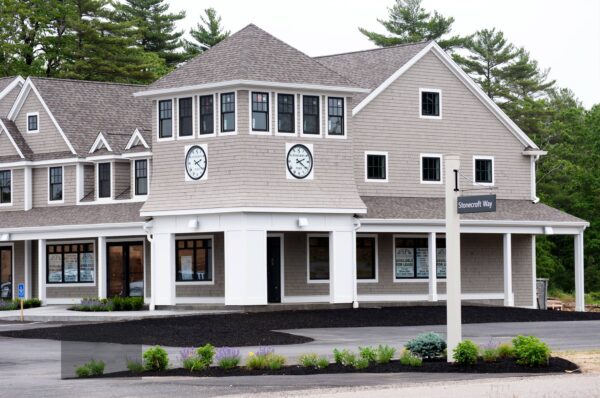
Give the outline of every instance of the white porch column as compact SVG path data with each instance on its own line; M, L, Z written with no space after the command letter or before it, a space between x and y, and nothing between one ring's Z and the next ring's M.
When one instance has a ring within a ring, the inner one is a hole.
M98 292L98 299L107 298L107 267L106 244L106 238L101 235L98 239L98 256L97 254L98 262L97 280Z
M32 206L32 167L25 167L24 170L24 210L26 211L31 210Z
M38 297L42 304L42 305L46 305L46 240L41 238L38 242Z
M32 271L32 246L30 240L24 240L24 275L25 297L27 299L32 299L32 277L31 279Z
M225 305L268 305L267 292L267 283L266 230L231 230L224 233L225 259Z
M510 307L514 306L514 298L512 284L512 235L509 233L504 233L503 236L503 257L504 291L504 306L508 306Z
M353 231L332 231L329 236L330 244L330 303L352 303L354 290L353 284L354 282L352 267L353 267L354 261L352 257L354 252Z
M150 292L154 298L155 305L175 305L175 299L176 295L175 288L175 253L174 234L170 233L154 233L152 244L152 267L154 270L152 277L154 291Z
M581 312L585 311L584 289L584 247L583 232L578 233L574 238L575 270L575 286L576 310Z
M438 301L437 286L437 266L437 260L436 233L432 232L428 234L428 261L429 283L429 301Z

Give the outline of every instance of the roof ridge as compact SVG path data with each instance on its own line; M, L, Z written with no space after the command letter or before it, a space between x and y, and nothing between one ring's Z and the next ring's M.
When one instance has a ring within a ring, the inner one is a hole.
M315 59L332 57L344 55L360 53L375 51L392 49L394 48L405 47L428 43L432 42L434 40L424 40L419 42L409 43L404 43L391 46L372 48L371 49L359 50L345 52L318 56L312 57Z
M82 83L104 85L130 86L135 87L146 87L146 84L125 83L117 82L110 82L90 80L85 80L65 78L60 78L40 76L28 76L33 80L40 80L68 82Z

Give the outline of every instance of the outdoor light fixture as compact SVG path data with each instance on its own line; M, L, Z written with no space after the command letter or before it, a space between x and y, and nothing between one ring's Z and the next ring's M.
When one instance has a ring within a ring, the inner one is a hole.
M10 239L10 234L6 233L0 235L0 241L9 241Z
M300 227L304 227L308 226L308 219L303 217L300 217L298 220L298 226Z
M198 229L200 224L198 219L190 219L188 222L188 227L191 229Z

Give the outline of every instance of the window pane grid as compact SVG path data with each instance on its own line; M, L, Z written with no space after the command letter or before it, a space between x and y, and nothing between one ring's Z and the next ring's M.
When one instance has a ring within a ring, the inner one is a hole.
M227 93L221 95L221 132L228 132L235 131L235 93Z
M49 180L50 188L50 201L62 200L63 195L62 194L62 167L53 167L49 169L49 174L50 182Z
M11 203L11 198L12 194L11 189L11 170L6 170L4 171L0 171L0 203Z
M336 97L328 97L328 133L331 135L344 135L344 99Z
M329 280L329 237L309 237L309 280Z
M439 157L422 157L422 181L441 181L441 176L440 165L441 165Z
M178 240L176 246L176 280L182 282L205 281L212 281L212 243L211 239L198 239L196 240Z
M490 159L475 159L475 181L481 183L492 183L493 179L492 160Z
M47 283L55 284L60 283L94 283L94 278L95 258L92 244L78 244L68 245L48 245L46 254L47 258Z
M38 116L36 115L29 115L28 118L28 131L34 131L38 130Z
M147 160L135 160L135 195L147 195Z
M200 134L212 134L214 131L214 100L213 95L209 95L205 96L200 96Z
M101 198L105 198L110 197L111 186L110 188L111 183L110 168L111 168L110 163L102 163L98 165L99 196Z
M172 100L164 100L159 102L159 138L167 138L172 136Z
M385 180L387 176L386 163L386 155L367 155L367 179L380 179Z
M428 238L395 238L395 258L394 271L396 279L429 279L429 269ZM446 278L446 243L445 238L438 238L436 241L436 276L439 278Z
M268 131L269 127L268 119L269 109L269 93L262 93L252 92L252 130L257 131Z
M179 101L179 136L191 136L193 133L193 123L192 119L193 111L193 102L192 98L181 98Z
M278 94L278 104L277 108L278 112L278 128L279 132L294 133L295 129L294 124L294 95L288 94Z
M439 93L435 92L421 92L422 99L421 97L422 109L422 116L440 116L439 109Z
M306 134L319 134L319 96L303 96L303 132Z

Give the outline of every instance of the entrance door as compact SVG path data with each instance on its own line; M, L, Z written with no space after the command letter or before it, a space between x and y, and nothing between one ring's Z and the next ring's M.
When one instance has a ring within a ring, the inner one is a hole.
M268 303L281 303L281 237L267 237L267 272L268 294Z
M0 299L13 299L12 292L12 247L0 247Z
M143 297L144 293L144 251L142 242L125 242L121 243L107 243L107 274L108 278L107 285L107 289L108 297L120 296L123 297Z

